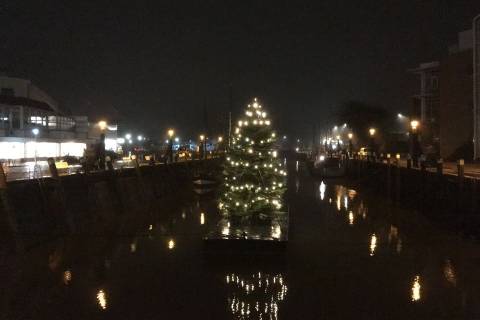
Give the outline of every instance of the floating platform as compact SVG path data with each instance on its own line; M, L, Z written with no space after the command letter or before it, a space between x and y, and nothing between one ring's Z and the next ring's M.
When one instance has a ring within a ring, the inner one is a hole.
M288 211L280 216L274 218L269 221L259 221L252 219L245 219L242 221L235 221L227 217L223 218L217 223L212 231L210 231L204 239L205 249L217 252L220 251L231 252L246 251L250 252L257 251L276 251L285 249L288 242L288 233L289 229L288 218Z

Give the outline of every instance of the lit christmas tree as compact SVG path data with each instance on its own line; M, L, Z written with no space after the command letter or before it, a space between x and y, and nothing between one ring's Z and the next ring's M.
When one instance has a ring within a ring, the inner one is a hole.
M226 155L226 160L224 170L224 177L223 190L219 204L219 207L225 215L241 217L257 217L261 219L268 219L282 214L282 197L285 190L286 171L279 160L277 152L274 147L276 140L276 134L271 127L271 121L255 98L245 111L245 117L239 120L230 138L231 145Z

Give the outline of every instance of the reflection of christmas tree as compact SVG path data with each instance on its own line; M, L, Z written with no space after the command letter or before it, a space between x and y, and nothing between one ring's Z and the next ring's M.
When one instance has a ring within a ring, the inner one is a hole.
M255 274L247 276L243 276L233 273L226 276L226 282L228 286L232 291L227 300L228 307L236 319L278 319L279 303L285 300L288 289L281 274L273 276L259 272Z
M231 146L227 153L224 171L224 188L219 207L225 214L237 216L271 216L279 212L282 206L282 196L285 190L285 179L286 173L277 157L277 151L273 148L276 141L276 134L271 128L271 123L261 105L255 99L253 103L249 105L245 112L246 117L238 121L238 125L234 130L231 139Z

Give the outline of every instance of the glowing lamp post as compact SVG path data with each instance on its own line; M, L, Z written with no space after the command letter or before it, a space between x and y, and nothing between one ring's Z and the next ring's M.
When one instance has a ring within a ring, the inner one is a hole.
M173 141L172 139L175 133L173 129L169 129L167 132L168 138L168 148L169 162L172 163L173 161Z
M107 127L107 122L102 120L103 121L99 121L98 123L98 127L99 127L101 131L105 131L105 130Z
M99 147L97 156L99 161L99 165L101 169L105 169L105 130L107 129L108 125L106 121L102 120L97 123L97 124L101 132L100 137L100 149Z
M200 142L199 151L200 159L204 159L206 155L205 137L202 133L199 137L200 138Z
M37 137L39 133L39 129L38 128L34 128L33 127L32 132L34 136L34 155L35 167L37 164Z
M372 128L369 129L370 140L370 144L371 154L372 159L374 159L375 149L375 139L376 129L372 127Z
M410 122L411 130L411 136L410 134L411 140L411 154L413 162L413 167L419 168L418 167L418 159L420 155L421 151L421 150L418 137L418 129L420 125L419 121L417 120L413 120Z
M413 131L415 132L417 129L419 125L419 121L417 120L412 120L410 123L412 130Z
M349 144L348 149L350 150L348 150L350 157L353 151L353 145L352 141L353 137L353 133L348 133Z
M223 149L222 147L223 137L221 136L219 136L217 140L217 151L224 151L221 149Z
M34 162L35 160L34 169L34 176L35 178L39 178L41 176L41 172L40 168L37 163L37 137L39 133L39 129L38 128L34 128L32 129L32 133L34 136Z

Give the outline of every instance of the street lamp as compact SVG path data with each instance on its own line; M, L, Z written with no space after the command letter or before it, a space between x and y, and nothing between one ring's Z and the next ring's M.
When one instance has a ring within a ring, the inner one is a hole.
M419 121L417 120L412 120L410 123L412 130L413 131L415 132L419 126Z
M221 136L218 137L218 141L220 144L223 140L223 137Z
M199 136L200 140L200 144L199 149L200 155L200 159L204 159L206 156L205 136L205 135L202 134Z
M138 141L142 141L143 140L143 136L142 135L138 135L137 138Z
M128 140L131 140L132 136L130 133L126 133L128 134L125 134L125 138Z
M420 124L418 120L412 120L410 123L411 129L412 131L410 137L411 135L411 154L413 162L413 165L416 169L418 166L418 159L420 152L420 145L418 139L418 130L417 130Z
M168 129L167 134L169 139L167 140L168 144L168 154L169 162L172 163L173 161L173 142L172 137L173 139L174 133L175 133L173 129Z
M100 122L99 120L98 125L102 132L103 131L107 128L107 122L103 120L101 121Z
M353 137L353 133L349 132L351 133L348 133L349 144L348 149L350 156L351 156L353 149L352 139Z
M376 129L372 127L372 128L369 129L370 139L370 146L372 159L375 152L375 142L374 138L376 131Z
M32 132L34 136L34 159L35 163L34 168L34 175L36 178L37 169L38 171L37 162L37 137L39 133L39 129L38 128L34 128L33 127Z

